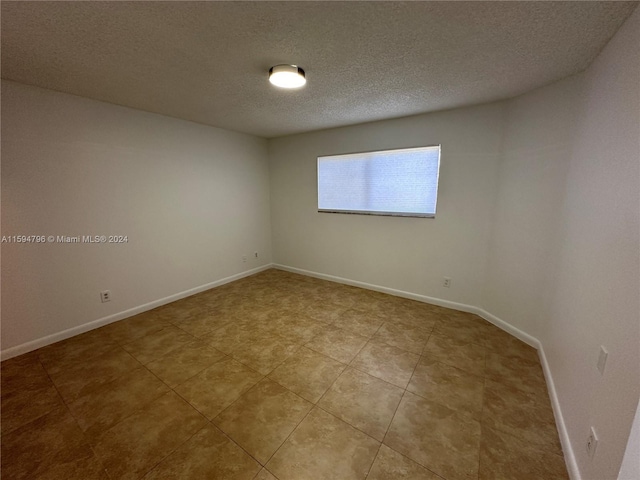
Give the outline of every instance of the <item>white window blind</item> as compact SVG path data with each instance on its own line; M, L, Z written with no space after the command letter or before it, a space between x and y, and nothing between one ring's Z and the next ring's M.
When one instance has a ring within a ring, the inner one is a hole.
M440 146L424 147L318 157L318 211L323 212L407 216L434 217L436 210L440 156Z

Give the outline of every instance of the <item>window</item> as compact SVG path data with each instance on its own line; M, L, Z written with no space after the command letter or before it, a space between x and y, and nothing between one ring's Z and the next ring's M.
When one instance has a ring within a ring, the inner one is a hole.
M318 212L324 212L423 217L435 217L440 157L440 146L432 146L352 154L325 156L318 157Z

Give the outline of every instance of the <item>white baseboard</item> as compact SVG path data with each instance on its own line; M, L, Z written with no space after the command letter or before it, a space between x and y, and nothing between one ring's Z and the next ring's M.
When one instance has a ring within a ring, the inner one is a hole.
M547 384L551 402L568 472L571 480L581 480L581 478L560 405L552 375L541 342L536 338L523 331L494 315L479 307L398 290L386 287L310 271L278 264L274 264L273 267L282 270L317 278L385 293L422 302L466 312L477 314L484 319L536 349L539 356Z
M260 272L272 268L367 289L457 310L476 314L531 346L537 349L544 373L569 475L572 480L581 480L580 474L563 417L552 374L542 345L538 339L511 325L507 322L479 307L413 293L330 275L278 264L268 264L263 266L237 274L203 285L105 317L32 341L0 351L0 359L5 360L19 355L126 318L201 292Z
M109 324L123 319L181 299L224 284L232 282L268 269L272 268L272 264L268 264L263 266L243 272L190 289L120 312L88 322L84 324L74 327L16 346L0 351L0 359L5 360L37 349L51 344Z
M515 337L539 351L541 347L541 345L538 339L521 330L487 311L481 308L475 308L475 311L471 312L477 314L486 320Z
M539 341L530 335L504 321L481 308L470 305L437 298L394 289L326 274L319 273L278 264L274 264L273 268L331 281L338 283L355 286L396 296L456 310L476 314L531 346L538 349L539 345Z
M557 392L553 378L546 356L543 345L541 343L538 349L538 353L544 373L551 402L554 413L555 420L564 456L565 463L571 480L581 480L581 476L566 426L557 394Z
M476 308L465 304L450 301L394 289L386 287L353 280L331 275L319 273L279 264L273 264L273 268L290 272L343 284L359 287L370 290L376 291L435 305L462 311L469 312L477 310Z

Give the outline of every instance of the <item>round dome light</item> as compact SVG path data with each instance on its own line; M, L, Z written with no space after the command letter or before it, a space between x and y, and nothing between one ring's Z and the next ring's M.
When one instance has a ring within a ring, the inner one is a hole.
M269 71L269 81L274 85L283 88L287 88L289 89L303 87L306 83L305 73L304 70L294 65L283 64L272 67Z

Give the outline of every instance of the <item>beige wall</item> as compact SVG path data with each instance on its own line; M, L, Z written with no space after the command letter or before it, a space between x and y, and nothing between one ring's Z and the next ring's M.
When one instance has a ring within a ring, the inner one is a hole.
M562 221L560 210L564 195L569 158L571 154L581 86L581 76L576 76L514 99L507 103L502 158L499 166L493 222L483 296L483 306L491 313L538 338L541 332L541 319L547 315L553 286L554 264L559 232Z
M640 331L638 293L640 289L640 171L640 97L637 47L640 43L640 11L636 12L586 72L502 103L286 137L269 141L274 262L291 267L474 306L540 341L551 378L569 465L575 478L599 480L617 478L640 394ZM315 161L318 155L435 144L443 143L438 215L434 220L323 214L316 213ZM586 455L584 445L591 425L599 435L598 453L592 461ZM600 344L609 350L609 361L603 378L596 368ZM453 277L452 289L441 287L442 276Z
M634 419L629 439L623 459L618 478L618 480L637 480L640 476L640 404L639 402Z
M271 244L267 142L263 139L6 81L2 81L2 235L128 235L129 243L117 245L63 244L20 245L2 244L2 347L3 351L151 302L270 263ZM102 304L98 292L108 289L112 291L112 302ZM259 259L252 258L254 250L259 252Z
M479 305L481 301L498 161L500 156L503 115L502 104L483 106L303 134L271 140L269 146L271 176L272 224L275 263L394 289L466 304ZM316 156L323 155L442 144L438 202L436 219L317 213ZM444 276L452 278L452 288L443 288L442 282Z
M616 479L640 394L640 237L640 74L638 50L640 43L640 11L636 11L585 73L511 100L508 105L503 158L499 172L499 185L485 289L484 309L539 338L545 353L572 448L582 479ZM584 446L592 425L600 438L596 456L589 460ZM604 377L596 369L600 345L610 352Z
M620 466L640 392L640 64L640 9L636 11L586 72L577 118L575 139L568 163L566 192L559 210L562 220L554 272L555 280L549 315L541 326L539 338L545 347L583 479L615 478ZM600 438L596 456L591 462L587 457L584 446L590 424L595 426ZM599 345L605 345L610 353L604 377L596 370Z
M3 81L2 85L2 234L125 234L131 239L124 245L2 245L2 351L267 264L274 263L480 308L540 341L551 378L569 463L576 478L599 480L617 478L640 394L640 144L640 70L637 48L640 43L640 11L636 11L586 72L505 102L267 140ZM442 163L437 217L429 219L323 214L316 212L316 156L321 155L442 143ZM583 448L591 424L597 429L600 441L595 459L588 459ZM595 369L600 344L609 350L609 360L604 377ZM114 300L101 305L97 292L110 288ZM625 463L625 474L640 476L632 463ZM453 279L450 290L441 286L444 275ZM250 256L255 249L261 253L257 261Z

